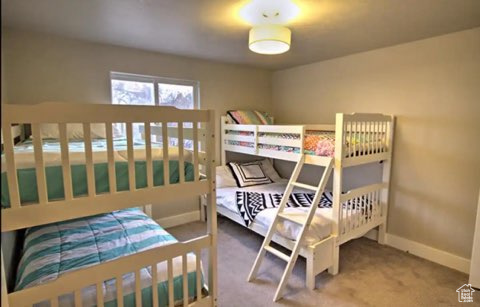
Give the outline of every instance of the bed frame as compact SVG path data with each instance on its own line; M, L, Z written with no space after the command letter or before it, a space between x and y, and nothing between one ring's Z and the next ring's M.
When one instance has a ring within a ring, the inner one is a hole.
M378 226L378 242L384 245L387 221L388 199L394 130L394 116L379 114L347 114L337 113L335 125L247 125L231 124L226 116L221 117L221 145L222 163L226 164L226 152L229 151L271 158L297 162L303 154L306 130L335 131L335 147L333 189L332 231L331 235L313 244L304 246L300 251L300 255L306 258L306 280L307 288L315 289L315 276L327 269L330 274L337 275L339 270L339 248L341 244L362 236ZM383 161L383 170L382 181L377 183L359 187L342 194L343 168ZM309 155L305 155L305 163L325 167L331 158ZM261 148L258 144L264 144L297 147L302 154ZM243 219L237 214L221 206L217 206L217 211L221 214L244 226ZM295 242L274 234L273 241L290 250L294 247ZM299 134L299 139L285 139L274 137L262 136L262 133ZM264 236L268 230L253 223L251 229ZM253 147L229 144L228 141L250 142ZM362 142L353 146L346 146L348 142L355 138L361 138ZM250 135L229 134L230 131L243 132L250 132ZM368 206L357 203L360 198L367 200ZM362 214L351 214L361 205ZM367 138L374 141L366 142ZM320 177L323 172L318 172Z
M207 234L191 240L151 249L80 270L64 274L54 281L11 293L7 292L2 250L2 306L25 306L48 300L52 306L58 306L58 296L74 292L75 306L81 306L81 289L95 284L97 288L97 306L103 306L103 296L99 290L104 280L117 279L117 298L123 298L122 274L135 272L135 297L137 306L142 306L139 273L141 268L152 266L164 261L168 262L168 280L169 306L173 306L173 288L172 259L180 256L186 259L186 254L192 252L196 254L196 291L201 294L201 250L208 249L208 296L198 295L194 302L188 301L188 295L184 295L183 306L216 306L217 296L217 269L216 265L217 225L216 218L214 133L215 129L214 110L181 110L171 107L163 107L60 103L44 103L35 105L2 105L2 128L11 208L1 210L1 233L39 225L93 215L158 202L164 203L183 197L207 195ZM13 145L12 124L31 124L32 130L39 202L35 204L20 203L19 191ZM48 200L39 123L59 123L61 154L65 198L60 200ZM67 123L82 123L84 132L88 195L83 197L73 197L66 127ZM178 122L177 136L179 140L179 170L184 168L183 139L193 139L193 162L195 173L194 180L186 182L182 171L178 184L169 184L168 157L168 134L167 123ZM102 123L106 125L108 168L109 181L111 189L108 193L96 194L90 128L90 123ZM129 191L116 191L116 183L113 144L112 123L126 123L127 138ZM135 189L135 173L132 123L145 123L145 142L147 173L147 188ZM151 128L156 126L151 123L162 123L161 134L163 138L164 186L154 186L153 179ZM153 306L158 306L157 287L152 287ZM187 280L187 268L185 260L182 270L183 280ZM187 293L188 285L184 281L182 293ZM192 128L184 128L182 123L193 123ZM204 152L199 152L199 142L202 142ZM123 305L123 300L117 299L119 307ZM156 270L151 279L156 280Z

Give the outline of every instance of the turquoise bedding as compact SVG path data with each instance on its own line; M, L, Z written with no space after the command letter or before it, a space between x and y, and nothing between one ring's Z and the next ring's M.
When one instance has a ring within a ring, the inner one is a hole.
M22 203L33 202L38 202L38 194L36 182L36 173L34 167L17 169L17 174L19 183L20 199ZM49 200L64 199L63 176L62 168L60 165L46 166L46 175L48 198ZM86 195L88 194L86 169L85 164L75 164L71 166L73 193L75 197ZM96 194L110 192L108 172L108 162L94 164ZM129 190L128 162L124 161L115 161L117 191L124 191ZM135 161L135 176L137 189L145 188L147 186L146 161ZM163 160L153 160L153 170L154 186L160 186L164 184L164 171ZM10 203L6 173L2 171L1 178L1 204L2 208L8 208ZM170 183L175 183L179 182L179 163L175 160L169 160ZM43 148L45 153L60 153L60 146L58 141L49 140L51 141L44 141ZM34 150L31 141L26 141L19 146L15 146L15 155L23 153L30 153ZM185 181L193 181L194 177L194 168L192 163L186 161L184 164ZM80 152L84 151L84 146L83 142L69 142L69 149L71 153ZM105 140L93 140L92 145L93 151L106 151L106 144ZM119 151L126 150L126 141L122 139L114 141L114 150ZM135 142L134 147L136 149L144 148L144 144L140 142Z
M16 291L31 287L54 280L66 273L95 265L153 248L177 242L176 239L140 210L136 209L127 209L99 215L30 228L26 230L23 252L18 268L16 284ZM142 268L140 273L142 292L142 306L152 306L152 267ZM183 296L182 257L173 259L174 293L174 301L182 300ZM165 279L166 273L166 266L164 262L157 267L158 277L157 286L159 297L159 306L166 306L168 302L168 283ZM124 306L135 306L135 278L133 273L127 273L123 278ZM196 297L196 259L194 254L190 253L187 257L188 269L188 295L190 299ZM117 306L115 279L103 282L103 290L105 306ZM84 306L94 306L96 301L96 292L95 287L89 287L82 290L82 299ZM68 294L60 297L58 306L70 306L73 302L73 295ZM201 281L203 286L203 275Z

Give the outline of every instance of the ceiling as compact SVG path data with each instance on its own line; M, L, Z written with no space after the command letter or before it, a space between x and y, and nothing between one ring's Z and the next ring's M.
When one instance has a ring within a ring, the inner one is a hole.
M239 18L239 10L247 1L213 0L2 0L2 26L49 33L85 40L186 56L274 69L281 69L416 40L480 26L480 0L295 0L301 10L299 16L288 25L292 31L292 46L290 51L282 55L268 56L255 54L248 50L248 32L251 26Z

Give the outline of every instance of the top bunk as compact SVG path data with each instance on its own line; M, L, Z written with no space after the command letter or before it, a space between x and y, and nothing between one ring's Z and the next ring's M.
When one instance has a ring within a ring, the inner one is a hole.
M2 105L2 147L1 166L2 212L1 216L3 232L145 205L163 203L176 199L181 195L185 197L208 194L213 191L214 135L215 127L214 112L210 110L181 110L171 107L58 103L42 103L35 105ZM115 134L119 127L124 131L119 135ZM31 136L25 137L25 131L31 131Z
M225 164L225 152L228 151L290 161L298 161L301 155L305 154L305 163L323 166L327 166L331 158L335 158L335 166L347 167L380 161L390 160L393 140L394 120L394 115L362 113L355 113L351 114L337 113L335 125L273 125L273 118L264 116L260 120L261 124L242 124L243 119L248 122L248 115L242 116L244 111L229 112L227 116L221 116L221 130L222 160Z

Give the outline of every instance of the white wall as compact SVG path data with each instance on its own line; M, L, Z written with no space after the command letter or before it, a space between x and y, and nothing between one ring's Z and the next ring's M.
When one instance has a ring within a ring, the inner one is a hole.
M469 30L358 54L275 72L272 83L274 114L278 123L333 123L335 112L378 112L397 115L397 121L393 163L388 232L466 258L470 258L480 177L480 28Z
M114 71L195 80L200 82L201 109L215 109L218 120L217 135L220 118L228 109L258 109L271 112L271 72L267 70L194 59L107 45L62 38L48 35L9 29L5 29L2 34L2 89L7 88L5 98L2 90L2 102L28 104L50 101L62 101L70 103L111 103L109 72ZM182 202L172 206L164 206L160 209L155 208L154 215L158 218L195 210L196 202ZM217 156L219 159L219 142L217 142Z

